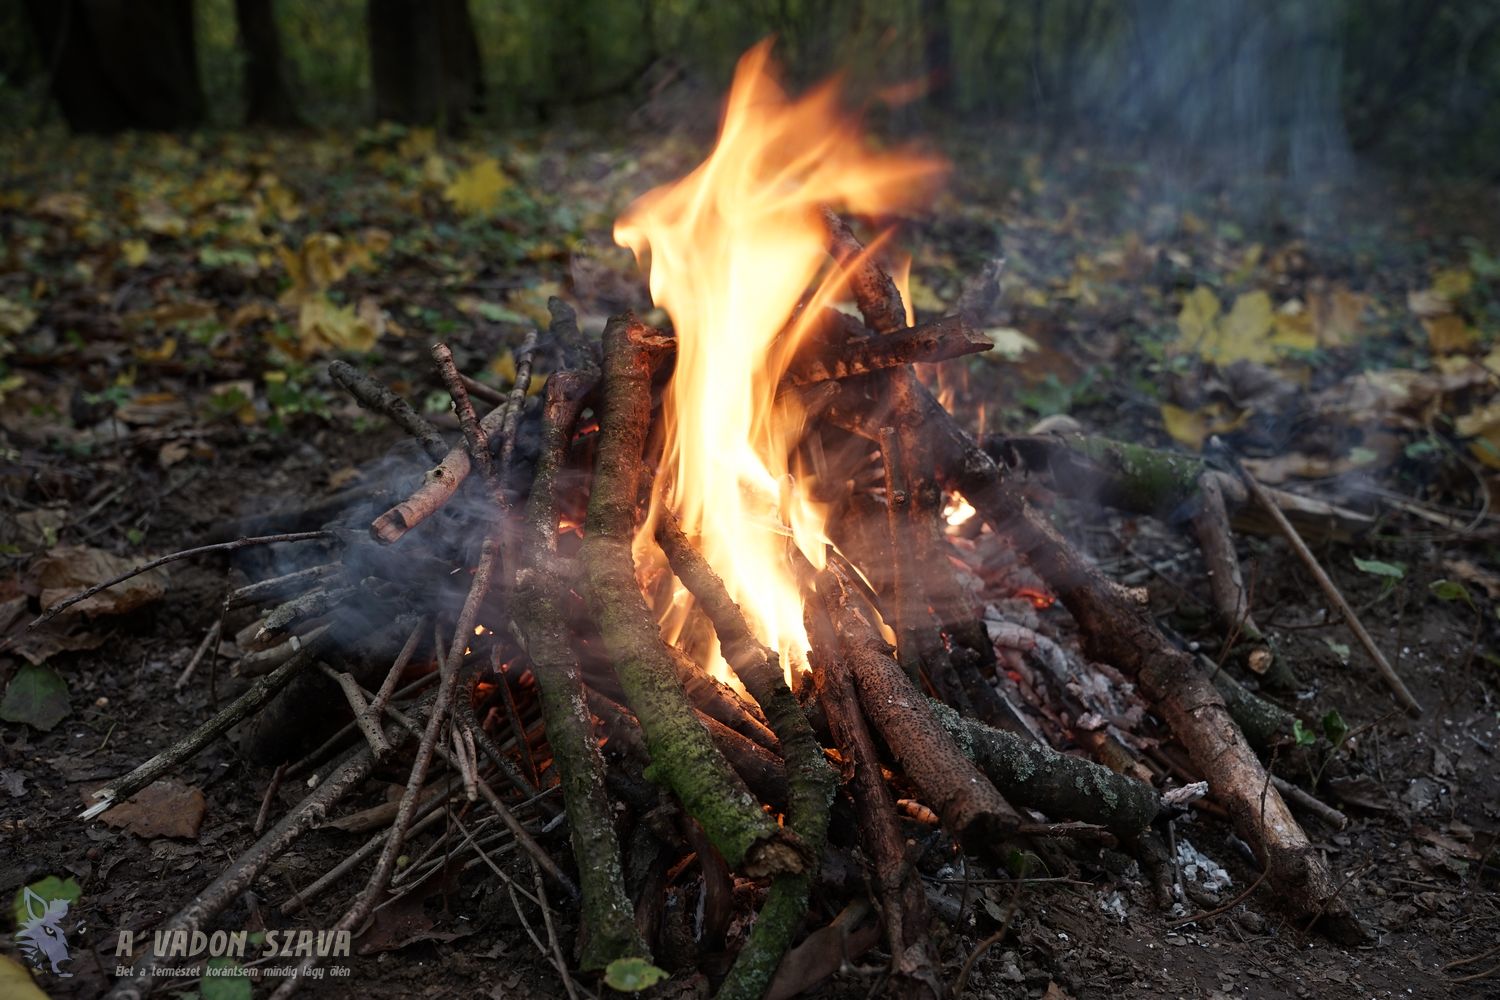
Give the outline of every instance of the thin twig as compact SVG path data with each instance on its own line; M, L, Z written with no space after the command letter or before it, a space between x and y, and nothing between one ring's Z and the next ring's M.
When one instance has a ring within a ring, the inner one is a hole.
M280 788L288 765L283 761L275 770L265 792L255 821L252 830L254 836L259 837L263 832L269 813L271 804Z
M1228 459L1252 496L1265 512L1273 519L1295 553L1327 597L1341 612L1347 625L1375 664L1382 678L1412 717L1422 715L1422 708L1363 625L1355 612L1292 524L1263 486L1245 470L1236 457L1220 444L1219 449Z
M190 660L174 683L174 690L180 690L186 686L211 646L216 644L221 631L223 620L221 616L207 632Z
M28 631L48 622L69 607L127 580L167 564L187 558L215 552L227 552L258 545L329 539L335 537L331 531L320 530L315 531L253 537L243 537L232 541L207 545L175 552L143 564L62 600L45 610L26 627Z

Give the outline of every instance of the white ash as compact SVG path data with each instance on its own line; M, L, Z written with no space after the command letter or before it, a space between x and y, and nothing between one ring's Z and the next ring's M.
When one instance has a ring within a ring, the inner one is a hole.
M1179 836L1176 842L1177 859L1183 879L1196 883L1202 888L1210 892L1217 892L1232 885L1232 878L1225 869L1199 851L1185 838Z

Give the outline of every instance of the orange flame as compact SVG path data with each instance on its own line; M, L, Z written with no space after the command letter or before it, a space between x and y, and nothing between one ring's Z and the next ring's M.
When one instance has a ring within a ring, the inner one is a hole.
M840 113L836 82L826 83L799 99L790 99L774 78L769 40L748 51L737 68L716 147L694 172L637 200L616 223L615 241L633 250L648 272L652 299L671 316L677 339L676 369L663 402L664 451L650 518L637 539L637 561L655 561L651 532L661 504L670 503L763 641L781 653L785 665L803 661L807 647L800 589L788 559L788 538L817 566L824 565L826 510L811 496L810 482L793 455L804 423L794 403L776 398L777 386L808 324L793 318L811 285L827 267L827 235L818 210L823 204L865 215L889 212L915 203L943 168L941 161L911 153L877 153L864 146L855 120ZM801 316L810 317L841 292L840 275L829 273L818 286ZM678 587L662 621L680 627L692 599ZM715 649L708 665L725 674Z

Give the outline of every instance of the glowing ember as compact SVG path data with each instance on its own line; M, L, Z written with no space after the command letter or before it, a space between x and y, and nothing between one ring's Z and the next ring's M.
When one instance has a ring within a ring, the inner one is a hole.
M810 484L793 455L803 424L794 404L776 400L776 387L805 330L792 317L827 261L827 236L818 211L823 204L869 215L909 206L944 167L939 161L909 153L878 153L865 148L854 120L840 113L835 84L825 84L800 99L790 99L771 75L769 43L760 43L739 64L715 150L691 175L642 196L617 223L614 237L648 267L651 295L672 318L677 340L676 369L663 403L664 452L649 520L637 540L637 561L653 563L659 554L650 539L659 505L669 502L765 643L778 650L788 666L805 658L802 596L786 554L789 537L815 565L823 565L825 512L811 497ZM671 640L684 621L691 597L679 589L662 615ZM831 273L810 297L806 317L840 296L842 281ZM724 674L716 649L709 665Z
M1048 609L1055 603L1056 598L1050 594L1036 589L1022 587L1015 592L1015 596L1027 599L1038 609Z
M944 519L949 527L954 528L960 527L971 519L975 515L976 511L964 498L955 495L950 499L943 512Z

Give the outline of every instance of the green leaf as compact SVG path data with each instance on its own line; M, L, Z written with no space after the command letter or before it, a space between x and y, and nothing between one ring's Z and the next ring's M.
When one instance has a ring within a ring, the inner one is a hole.
M1339 658L1342 663L1347 665L1351 654L1351 650L1349 645L1329 638L1324 638L1325 643Z
M1317 737L1316 733L1306 728L1300 719L1295 719L1293 726L1293 734L1295 741L1298 746L1311 746L1316 743Z
M13 902L13 914L17 928L30 918L25 901L25 889L28 888L46 902L62 899L71 905L81 897L81 885L72 877L64 879L52 875L17 890Z
M1393 580L1401 580L1405 577L1406 568L1403 564L1387 562L1373 559L1368 560L1354 557L1354 562L1357 568L1363 572Z
M210 959L206 965L205 972L200 985L200 1000L251 1000L253 994L251 982L243 967L233 959L222 957Z
M1324 734L1334 746L1340 745L1351 729L1337 710L1331 710L1319 720Z
M1470 594L1462 584L1448 579L1441 579L1430 583L1429 588L1434 595L1440 599L1447 601L1461 600L1472 608L1474 603Z
M670 974L639 957L629 957L613 960L605 970L605 982L610 988L622 992L638 992L648 988L667 978Z
M3 701L0 705L0 720L29 725L39 730L50 731L70 712L68 687L66 681L50 667L29 664L24 666L13 676L6 689Z

